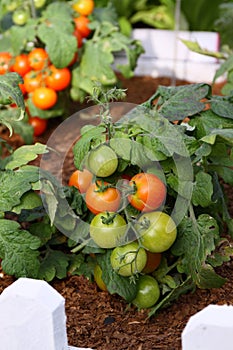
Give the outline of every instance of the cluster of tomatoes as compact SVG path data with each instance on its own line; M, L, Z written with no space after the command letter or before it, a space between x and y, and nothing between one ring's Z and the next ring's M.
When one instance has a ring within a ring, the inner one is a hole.
M152 173L142 171L131 176L118 174L115 182L109 182L105 180L117 173L118 163L118 157L114 150L107 144L101 144L97 148L91 149L85 162L85 170L75 170L71 175L69 181L69 186L75 186L83 195L87 207L94 216L90 223L90 237L98 247L111 250L111 265L114 271L120 275L126 277L137 275L138 293L133 303L140 308L148 308L156 303L160 295L160 289L157 281L151 274L160 264L163 252L167 251L175 241L177 234L177 229L175 223L171 217L160 210L166 199L166 187L163 181ZM108 290L101 277L101 268L96 265L94 276L98 285L101 289ZM131 220L124 209L128 205L137 210L138 214L136 219Z
M69 87L72 77L71 68L78 58L78 50L83 44L83 40L89 36L91 32L89 25L90 21L88 17L94 9L94 4L93 0L79 0L72 5L75 15L73 19L74 23L74 30L73 34L77 39L77 50L75 53L73 58L68 66L63 68L58 68L53 65L45 48L41 47L35 47L28 53L22 53L14 57L8 52L0 52L0 76L8 72L17 72L23 79L23 84L19 85L26 101L28 96L30 96L33 104L38 108L42 110L47 110L55 106L59 97L58 93ZM27 109L29 116L29 122L33 127L35 136L39 136L46 130L47 124L47 119L43 119L36 116L31 116ZM23 25L24 23L16 23L19 25Z

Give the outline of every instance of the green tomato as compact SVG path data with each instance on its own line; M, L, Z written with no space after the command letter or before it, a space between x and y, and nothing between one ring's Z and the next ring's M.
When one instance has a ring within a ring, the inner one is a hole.
M16 10L19 5L19 1L10 1L6 6L7 10L11 12L15 10Z
M159 253L163 252L167 250L171 247L175 240L177 235L177 230L176 225L172 218L168 214L158 211L154 211L141 215L136 225L136 228L139 234L139 238L144 248L151 252L155 253Z
M40 8L41 8L45 5L46 1L47 0L33 0L34 2L35 7L39 9Z
M151 276L147 275L141 275L138 280L137 283L137 293L135 299L131 302L140 309L149 308L156 304L160 296L160 289L157 280Z
M13 207L11 211L17 214L21 214L20 213L23 209L28 210L33 209L39 207L43 205L40 195L35 192L31 190L32 191L27 192L22 195L20 203L14 207Z
M138 242L134 241L123 246L116 247L112 252L110 258L111 263L112 267L119 275L126 276L131 276L133 275L141 272L145 266L147 261L147 257L145 249L139 246Z
M13 13L12 19L14 24L19 25L24 25L27 21L29 17L29 12L24 9L18 9L19 10L15 10Z
M92 220L90 224L90 235L94 241L99 247L104 248L113 248L120 244L122 239L125 234L127 230L127 224L124 218L120 215L116 213L110 212L103 212L96 215Z
M115 152L108 146L104 144L103 144L90 151L89 155L88 156L87 162L89 170L94 174L99 177L107 177L111 175L116 171L118 164L118 158Z

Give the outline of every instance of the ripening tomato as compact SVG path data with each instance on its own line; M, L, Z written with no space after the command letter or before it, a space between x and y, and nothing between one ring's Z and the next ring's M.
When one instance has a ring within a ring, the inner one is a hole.
M11 69L12 64L11 66L12 57L11 54L7 52L0 52L0 75L2 75L10 71Z
M54 65L50 65L49 68L47 75L45 80L47 87L54 89L55 91L59 91L63 90L69 86L71 79L71 73L69 69L67 67L63 68L56 68Z
M153 253L147 250L146 251L147 257L147 261L146 265L142 271L143 273L148 274L152 273L155 269L157 269L161 262L162 256L162 254L160 253Z
M42 135L45 131L47 127L47 119L43 119L38 117L29 117L29 121L28 119L29 124L33 127L34 132L34 136L38 136Z
M102 270L101 268L97 263L94 268L94 279L98 287L103 291L107 291L107 289L106 285L103 280L102 277Z
M122 246L119 246L113 249L110 258L111 265L115 272L125 277L134 275L141 272L145 266L147 258L145 249L139 246L138 242L134 241Z
M24 95L27 93L24 83L20 83L19 86L22 93Z
M93 174L86 169L82 170L84 171L79 170L75 170L71 175L69 179L68 185L76 187L79 191L81 193L85 193L90 185L92 181L93 177Z
M49 109L55 105L57 101L57 93L53 89L46 87L40 87L36 89L35 89L32 94L32 100L35 106L43 110Z
M106 211L113 212L117 211L120 205L121 200L121 196L119 190L114 187L110 184L106 182L97 181L96 183L92 183L87 190L85 198L86 204L88 208L92 213L97 214Z
M135 299L131 302L140 309L149 308L156 304L156 303L159 299L160 295L160 289L157 281L154 277L147 275L141 275L138 280L137 283L137 293Z
M29 71L26 75L25 73L24 79L24 82L25 90L29 93L33 91L37 88L42 86L43 78L42 74L40 72L31 70L33 71Z
M81 15L81 16L74 18L75 26L77 30L78 31L79 31L83 38L87 38L91 32L91 30L88 26L89 22L90 24L90 19L89 21L88 17Z
M118 245L122 244L122 240L127 230L128 226L124 218L120 214L113 212L102 212L94 216L90 224L90 236L99 247L107 249L116 247Z
M93 12L94 6L94 1L92 0L79 0L72 5L73 10L80 14L81 15L87 16L91 14Z
M147 250L154 253L161 253L169 249L175 241L177 234L177 230L176 225L173 219L167 214L163 212L157 211L145 213L140 216L135 226L136 229L139 235L138 238L141 242L142 246Z
M133 207L141 211L146 212L152 211L160 207L163 203L166 197L166 187L162 181L155 175L151 173L139 173L132 177L130 184L133 193L128 196L128 200Z
M14 63L12 67L13 71L16 72L23 77L23 76L31 70L29 62L29 59L27 54L21 54L17 56L16 55Z
M38 71L38 70L42 70L48 66L49 64L49 58L48 54L45 49L41 48L34 48L28 55L30 67L35 70Z

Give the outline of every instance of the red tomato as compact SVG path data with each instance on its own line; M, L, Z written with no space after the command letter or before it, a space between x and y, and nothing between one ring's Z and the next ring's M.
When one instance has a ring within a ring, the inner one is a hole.
M155 175L151 173L140 173L133 176L129 184L132 188L133 193L128 196L129 201L132 206L141 211L146 212L152 211L160 207L164 201L166 196L166 187L162 181Z
M33 70L24 75L24 82L25 90L29 93L33 91L37 88L42 86L42 84L43 78L41 73L37 71L33 71Z
M69 86L71 79L71 73L69 69L67 68L63 68L59 69L54 66L55 65L50 65L48 75L47 75L45 80L48 87L54 89L55 91L59 91L63 90L67 87Z
M11 57L10 53L6 52L0 52L0 75L2 75L10 71L11 69L11 65L12 55Z
M32 100L35 106L43 110L49 109L55 105L57 101L57 94L53 89L46 87L40 87L36 89L35 89L32 96Z
M86 192L86 198L85 196L86 204L87 206L90 211L95 214L106 211L113 212L117 211L120 205L121 200L121 196L119 191L116 188L112 187L107 187L112 185L106 182L97 181L97 183L92 183L89 187Z
M88 37L91 32L91 30L88 26L89 22L90 24L90 19L89 21L88 17L81 15L81 16L74 18L75 26L78 31L79 31L83 38L84 38Z
M34 136L39 136L43 134L47 127L47 119L43 119L38 117L29 117L29 124L33 127L34 131Z
M93 178L93 174L86 169L82 170L84 171L76 170L71 174L71 175L69 179L69 186L73 186L77 188L80 192L81 193L85 193L90 185Z
M31 70L29 63L28 55L26 54L22 54L15 57L15 61L12 67L13 71L16 72L22 76L23 76Z
M25 84L19 84L19 86L23 95L25 95L27 92L25 86Z
M29 63L31 68L35 70L41 70L47 67L49 63L49 57L47 52L42 48L34 48L29 54Z
M92 13L92 12L94 8L94 1L92 0L79 0L72 5L73 10L77 12L82 15L87 16Z

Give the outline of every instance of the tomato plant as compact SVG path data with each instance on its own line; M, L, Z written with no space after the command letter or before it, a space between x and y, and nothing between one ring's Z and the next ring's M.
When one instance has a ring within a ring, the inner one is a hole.
M72 7L76 12L82 15L86 16L90 15L93 11L94 7L94 1L92 0L79 0L73 4Z
M90 35L91 31L91 30L88 25L90 22L89 18L85 16L81 15L82 16L76 17L74 18L75 26L77 31L80 32L80 33L83 38L87 38Z
M11 70L11 65L12 57L10 53L6 52L0 52L0 75L2 75L6 73Z
M21 54L17 56L16 55L12 69L13 71L23 76L30 71L31 68L30 68L28 56L27 54Z
M46 119L42 119L38 117L29 117L29 121L28 119L29 124L33 127L34 132L34 136L38 136L42 135L45 131L47 127L48 121Z
M127 230L128 226L124 218L120 215L114 212L101 212L95 216L92 220L90 224L90 235L94 241L99 247L104 248L113 248L117 246L117 245L121 245L125 234Z
M147 275L141 275L138 280L137 283L137 294L135 298L132 302L132 303L140 309L149 308L150 308L155 304L156 304L159 299L160 295L160 290L159 285L155 278L151 276Z
M43 48L35 48L31 50L28 56L29 63L31 68L37 71L40 71L47 67L49 63L49 56L45 49Z
M168 214L158 211L146 213L141 215L136 225L140 236L140 240L145 249L149 250L150 252L159 253L163 252L169 249L175 241L177 234L177 230L176 225L172 218Z
M104 144L102 144L96 148L91 150L88 156L87 163L88 168L89 168L92 173L99 177L107 177L111 175L116 171L118 164L118 158L115 152L108 146Z
M85 198L86 204L88 208L92 213L97 214L106 211L113 212L117 211L120 205L121 200L121 196L119 190L117 189L109 183L102 181L98 180L97 182L91 184L88 189L87 189Z
M89 187L91 183L93 178L93 174L91 173L86 169L82 170L84 171L79 170L75 170L71 175L68 182L69 186L73 186L77 188L80 192L81 193L85 193Z
M132 177L130 183L131 188L133 193L128 196L128 199L131 205L137 209L144 212L148 212L154 210L158 208L162 205L165 200L166 196L166 188L163 182L155 175L151 173L140 173Z
M48 87L55 90L56 91L60 91L68 87L71 81L71 74L69 69L67 68L61 68L59 69L54 66L55 65L50 65L48 69L47 75L45 80L47 87Z
M57 100L57 93L53 89L46 87L40 87L38 88L37 88L33 91L32 100L36 107L40 108L40 109L44 110L48 109L52 107L56 104Z
M112 268L119 274L126 277L127 276L131 276L135 274L140 273L143 269L145 267L147 258L146 253L146 251L141 247L140 247L138 243L134 241L125 245L114 248L111 254L111 258L110 259Z

